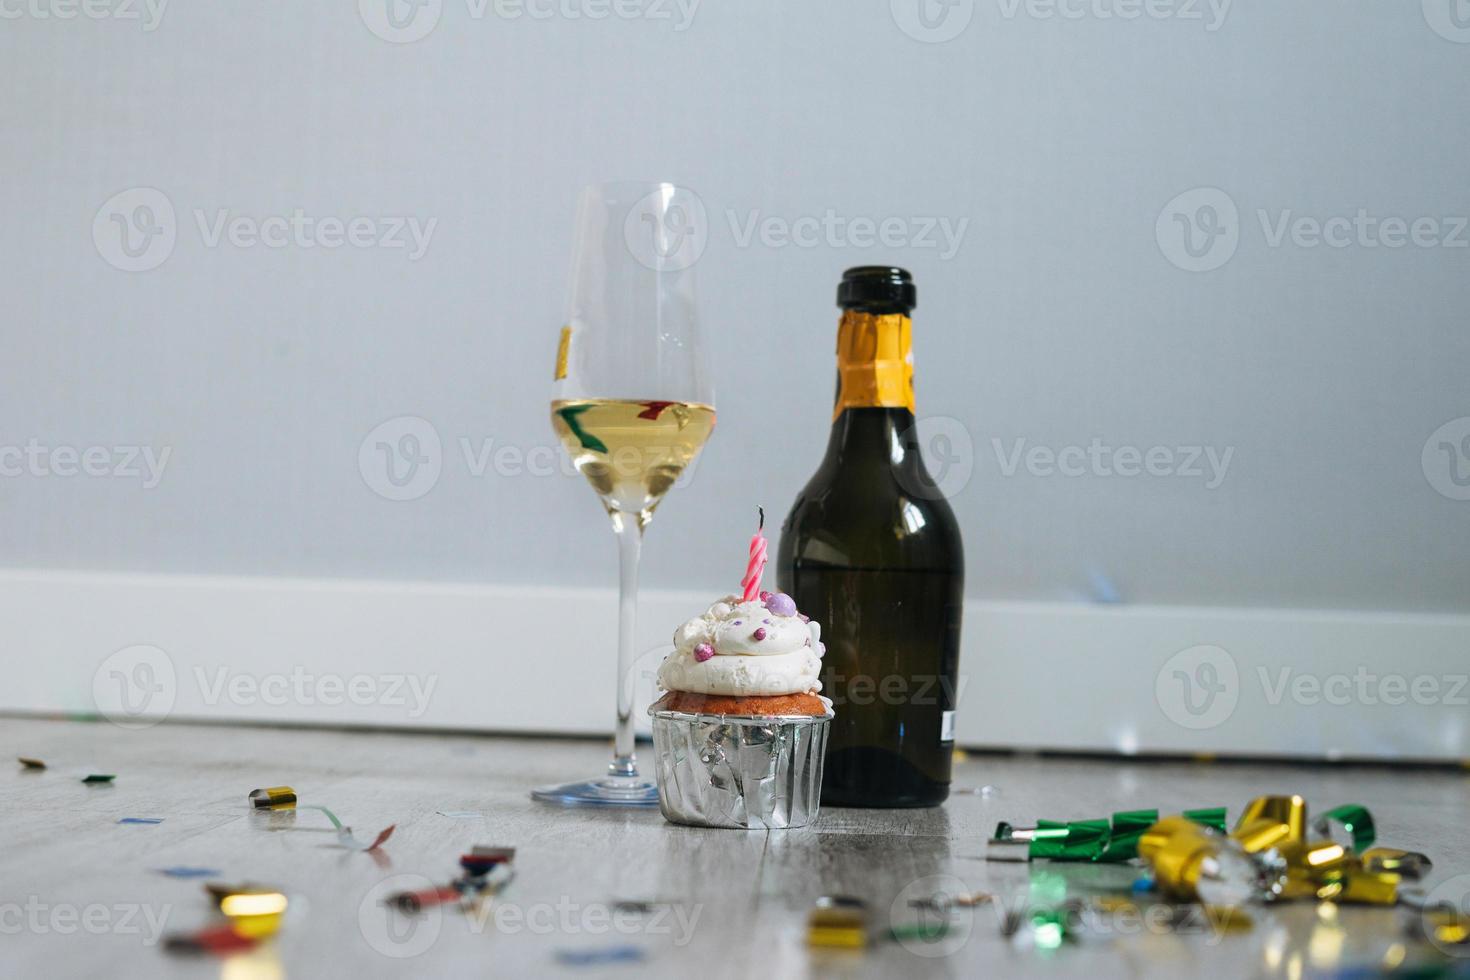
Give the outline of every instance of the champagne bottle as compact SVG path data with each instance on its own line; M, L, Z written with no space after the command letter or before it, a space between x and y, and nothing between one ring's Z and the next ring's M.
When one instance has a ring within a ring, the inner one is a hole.
M822 791L823 805L881 807L934 806L947 799L950 779L964 572L961 537L953 512L921 460L915 431L910 315L916 304L916 290L908 271L887 267L858 267L846 271L839 287L838 374L833 423L825 457L793 506L783 527L778 553L778 583L800 608L824 625L823 693L834 700Z

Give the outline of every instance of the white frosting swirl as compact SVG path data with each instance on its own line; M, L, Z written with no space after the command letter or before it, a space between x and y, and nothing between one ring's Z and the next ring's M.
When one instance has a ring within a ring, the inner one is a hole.
M819 675L823 650L819 623L805 621L798 615L777 615L761 601L742 602L734 595L714 603L704 614L681 625L674 635L675 651L665 658L658 671L658 686L664 690L731 696L768 696L818 692L821 688ZM714 652L701 661L698 654Z

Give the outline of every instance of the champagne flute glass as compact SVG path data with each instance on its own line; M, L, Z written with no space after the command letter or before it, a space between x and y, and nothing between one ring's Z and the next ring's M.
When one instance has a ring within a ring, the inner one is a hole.
M632 709L637 578L642 536L659 502L700 451L715 425L713 390L698 327L694 266L707 239L704 207L693 191L667 183L619 182L588 187L580 199L566 326L561 329L551 406L552 424L566 452L601 500L617 537L620 559L617 708L613 760L604 776L533 790L535 799L567 805L653 806L658 802L655 782L637 772Z

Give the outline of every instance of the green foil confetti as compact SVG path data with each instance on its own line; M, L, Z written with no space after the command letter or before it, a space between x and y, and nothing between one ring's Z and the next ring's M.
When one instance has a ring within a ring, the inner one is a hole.
M1347 847L1360 854L1372 847L1376 840L1376 832L1373 818L1366 808L1357 804L1344 804L1325 812L1314 821L1313 827L1317 835Z
M1138 857L1138 841L1145 831L1160 819L1157 808L1115 812L1110 820L1101 818L1070 821L1038 820L1035 828L1017 828L1005 822L998 825L993 840L998 843L1029 841L1028 860L1084 861L1102 863L1120 863ZM1197 823L1224 832L1227 814L1225 806L1184 811L1183 816Z

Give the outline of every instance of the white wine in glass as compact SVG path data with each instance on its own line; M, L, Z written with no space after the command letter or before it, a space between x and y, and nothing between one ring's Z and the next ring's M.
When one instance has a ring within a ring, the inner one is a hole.
M605 775L533 790L536 799L567 805L653 806L658 803L655 783L639 774L635 760L632 703L637 576L642 535L660 501L698 455L715 426L714 396L698 325L693 266L704 246L704 209L694 193L670 183L627 183L602 184L584 190L579 208L567 323L561 330L551 405L551 422L567 454L603 502L620 546L620 592L616 713L613 758Z

